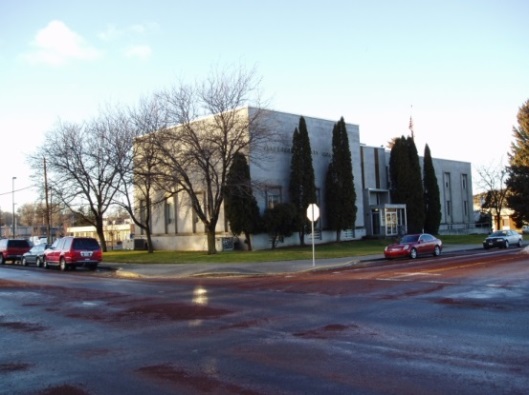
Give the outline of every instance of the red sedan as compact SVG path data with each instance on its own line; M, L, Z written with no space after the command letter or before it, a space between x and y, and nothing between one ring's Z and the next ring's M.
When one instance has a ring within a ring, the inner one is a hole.
M385 248L384 253L386 259L408 257L415 259L418 255L431 254L434 256L440 256L442 249L442 241L430 234L424 233L419 234L411 234L403 236L401 239Z

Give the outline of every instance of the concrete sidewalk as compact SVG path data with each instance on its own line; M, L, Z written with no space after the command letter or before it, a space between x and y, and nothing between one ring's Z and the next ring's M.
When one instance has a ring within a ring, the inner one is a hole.
M317 259L317 252L314 264L312 260L304 260L269 262L251 263L220 263L216 264L204 263L174 264L129 264L106 262L101 263L100 268L114 271L118 277L129 278L179 278L205 276L246 276L284 274L323 270L331 270L336 268L355 267L362 267L368 265L384 264L385 260L383 253L374 255L349 257L330 259ZM443 248L443 252L461 251L482 248L477 245L447 245Z

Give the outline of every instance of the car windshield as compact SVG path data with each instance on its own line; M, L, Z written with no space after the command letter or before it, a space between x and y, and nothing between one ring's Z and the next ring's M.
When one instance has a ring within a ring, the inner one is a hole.
M507 232L505 231L496 231L494 232L489 236L493 237L497 237L506 236L507 234Z
M419 235L406 235L402 237L400 241L402 243L410 243L418 241L419 237Z

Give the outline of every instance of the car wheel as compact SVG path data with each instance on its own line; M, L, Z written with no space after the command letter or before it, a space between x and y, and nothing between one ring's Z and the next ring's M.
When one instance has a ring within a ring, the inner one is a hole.
M61 258L60 261L60 270L62 271L66 271L67 269L67 267L66 262L64 258Z
M42 264L44 269L48 269L49 267L48 263L46 259L47 258L43 258L43 260Z
M522 247L522 240L520 240L522 239L518 240L517 246L520 248Z
M42 263L41 258L39 257L37 257L35 263L36 267L41 267Z
M414 248L412 248L410 252L410 255L409 255L411 259L413 259L417 258L417 250Z
M439 246L437 244L434 249L433 255L437 257L438 256L441 254L441 250Z
M0 265L4 265L5 264L5 260L3 255L0 255Z
M21 263L23 266L27 266L27 261L25 257L23 257L21 261Z
M509 243L506 239L504 243L504 248L507 249L509 248Z

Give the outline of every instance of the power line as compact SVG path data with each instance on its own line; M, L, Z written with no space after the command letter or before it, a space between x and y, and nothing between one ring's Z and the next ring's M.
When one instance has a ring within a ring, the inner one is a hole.
M12 191L1 193L0 192L0 196L9 195L13 193L14 193L27 190L33 188L33 186L29 186L27 187L16 189Z

